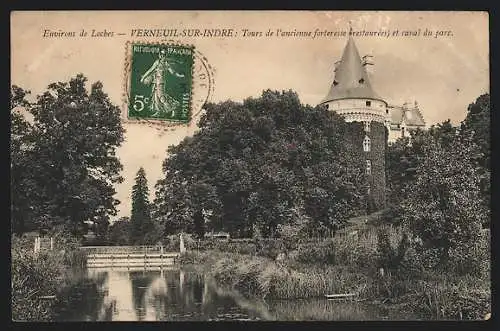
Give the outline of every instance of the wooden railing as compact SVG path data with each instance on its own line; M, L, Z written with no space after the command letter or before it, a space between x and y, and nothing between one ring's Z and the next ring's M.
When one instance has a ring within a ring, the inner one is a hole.
M52 237L39 237L39 236L34 238L34 253L36 254L38 253L42 250L53 250L54 248L54 238Z
M79 248L89 254L104 254L102 253L111 254L160 254L165 252L163 246L83 246Z

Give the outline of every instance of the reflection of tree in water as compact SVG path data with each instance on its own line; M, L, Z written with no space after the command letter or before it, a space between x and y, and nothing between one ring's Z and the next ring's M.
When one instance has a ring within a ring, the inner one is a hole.
M136 272L130 272L130 277L132 289L133 303L134 309L138 320L140 321L144 320L146 307L145 304L145 294L148 288L151 284L154 279L154 275L149 272L138 271Z
M142 282L135 281L132 285L134 289L134 305L139 313L138 317L141 321L145 318L157 320L174 320L181 316L187 315L194 307L193 290L188 284L191 280L185 278L184 272L181 273L180 270L164 270L162 271L148 271L148 282L144 282L144 278L142 275ZM133 280L138 276L133 275Z
M164 276L166 280L168 290L166 293L155 296L155 307L162 306L161 311L156 315L159 315L161 320L177 320L181 316L190 314L193 310L194 302L191 284L191 277L183 271L177 270L164 270Z
M60 321L96 321L100 319L100 313L103 308L105 320L110 320L112 311L110 306L104 307L104 300L105 294L103 290L103 286L108 276L107 273L100 273L92 278L86 278L83 274L76 275L69 286L64 288L58 296L58 301L55 305L55 320Z
M167 296L160 294L154 294L152 299L153 301L153 307L155 311L155 318L157 321L161 321L170 320L167 313L168 307L167 300Z
M206 289L203 275L191 272L176 270L164 270L163 275L155 272L154 280L146 292L148 308L154 310L154 316L149 317L164 321L173 320L207 320L204 311L207 302L206 297ZM159 278L164 277L167 289L163 291L160 285L164 284Z
M201 304L203 301L204 282L200 277L196 277L195 281L193 283L193 296L195 303Z
M146 293L146 299L148 306L148 310L154 310L154 319L158 321L165 320L169 320L168 315L169 303L169 299L172 294L172 289L168 289L169 285L167 278L165 274L168 271L162 270L164 271L156 272L154 274L154 279Z

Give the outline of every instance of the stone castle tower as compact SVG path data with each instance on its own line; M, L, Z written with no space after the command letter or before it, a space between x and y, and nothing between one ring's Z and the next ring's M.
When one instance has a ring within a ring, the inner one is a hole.
M384 208L385 204L385 152L388 132L386 127L389 114L389 107L387 102L375 93L372 87L365 67L367 63L360 56L352 36L350 36L343 52L341 60L337 63L334 80L327 95L319 104L343 116L347 122L359 127L362 137L355 137L355 143L362 151L366 167L365 170L368 177L367 208L372 211Z

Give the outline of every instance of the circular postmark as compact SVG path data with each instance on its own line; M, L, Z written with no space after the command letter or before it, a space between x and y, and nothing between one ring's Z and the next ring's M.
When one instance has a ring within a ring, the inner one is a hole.
M198 119L202 112L205 104L209 101L213 94L215 86L214 79L215 69L210 64L207 59L202 53L195 49L195 64L193 74L193 98L191 124Z
M215 87L214 80L215 69L211 66L206 57L192 45L170 40L158 42L127 42L124 75L124 87L122 113L122 121L129 124L145 124L166 130L174 130L181 127L191 127L199 120L205 104L210 100Z

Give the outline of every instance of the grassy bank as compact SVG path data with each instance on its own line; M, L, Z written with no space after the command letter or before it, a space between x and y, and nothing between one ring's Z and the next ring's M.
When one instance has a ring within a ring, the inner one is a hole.
M370 228L365 231L360 231L354 235L349 234L335 238L302 243L294 250L290 251L278 261L265 252L249 254L239 254L221 249L202 251L191 251L181 257L181 264L201 264L214 278L217 282L240 292L245 295L268 299L289 299L324 298L324 294L336 294L355 293L357 299L375 303L384 303L426 319L483 319L486 313L491 311L490 304L490 290L489 261L484 261L484 268L475 268L473 272L458 272L455 267L448 270L423 269L420 255L410 249L405 249L403 257L398 255L403 235L401 229L389 227L385 231L388 242L381 241L377 228Z
M33 251L33 238L13 236L11 248L11 294L12 320L17 321L53 321L53 308L58 299L58 293L68 285L69 279L68 275L72 267L85 265L85 256L77 250L79 243L76 239L60 234L56 234L54 251L43 250L36 255Z

